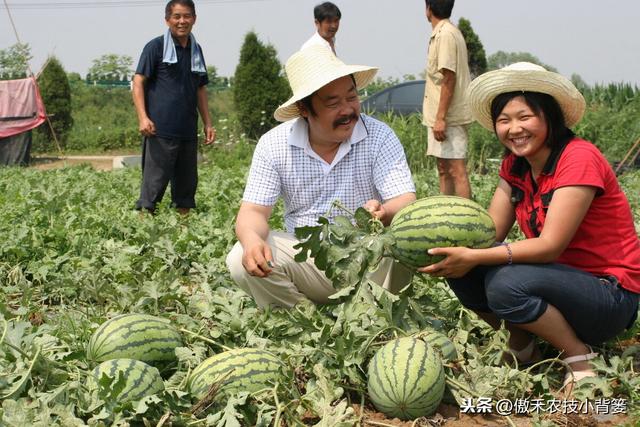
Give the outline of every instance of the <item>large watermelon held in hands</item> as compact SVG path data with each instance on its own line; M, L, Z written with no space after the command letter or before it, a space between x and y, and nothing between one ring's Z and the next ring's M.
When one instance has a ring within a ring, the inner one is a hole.
M417 268L440 261L443 256L429 256L426 251L431 248L461 246L472 248L489 248L495 243L496 233L494 222L485 209L474 201L465 198L454 196L434 196L417 200L406 206L395 215L388 229L395 240L395 244L391 247L393 256L402 263L410 267Z
M203 361L194 369L189 378L188 385L191 394L198 399L202 399L207 393L212 384L220 382L219 395L228 395L244 391L252 393L271 386L280 378L280 374L283 364L281 360L274 355L264 350L248 348L240 348L226 351L215 355Z
M411 337L406 337L391 341L377 351L368 366L368 392L370 399L376 408L388 416L409 420L430 415L435 411L443 397L445 386L445 380L444 371L440 357L434 349L422 340Z
M144 314L124 314L115 317L103 323L93 334L87 346L87 358L92 361L99 362L112 359L125 358L134 359L154 365L159 365L176 360L175 348L183 344L179 333L166 319Z
M118 403L122 403L133 400L138 400L150 395L158 393L164 390L164 384L158 369L138 360L128 359L111 359L100 364L92 371L92 375L89 379L88 386L91 389L97 388L98 381L105 375L114 379L114 382L122 378L125 382L121 391L114 397Z

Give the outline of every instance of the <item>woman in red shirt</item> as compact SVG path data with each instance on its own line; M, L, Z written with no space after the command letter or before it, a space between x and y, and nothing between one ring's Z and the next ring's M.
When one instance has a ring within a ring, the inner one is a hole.
M631 209L610 165L594 145L577 137L569 128L579 122L585 110L584 98L570 81L535 64L519 63L478 76L470 85L467 93L474 118L494 133L507 150L500 171L500 179L489 208L496 227L498 241L504 241L516 220L526 239L485 249L439 248L431 250L432 254L447 255L443 261L420 269L423 273L444 277L463 305L474 311L496 329L503 319L511 333L510 346L515 357L522 363L538 360L541 354L535 344L536 335L548 342L561 352L569 366L564 385L569 388L579 379L596 375L587 361L597 356L589 346L609 340L633 324L637 315L640 290L640 242L635 230Z

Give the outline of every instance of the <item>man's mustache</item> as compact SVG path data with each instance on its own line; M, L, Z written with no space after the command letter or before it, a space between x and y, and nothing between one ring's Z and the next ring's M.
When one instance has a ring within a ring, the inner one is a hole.
M356 120L357 118L357 114L354 113L347 116L343 116L335 120L333 124L334 129L341 125L344 122L348 120L349 121Z

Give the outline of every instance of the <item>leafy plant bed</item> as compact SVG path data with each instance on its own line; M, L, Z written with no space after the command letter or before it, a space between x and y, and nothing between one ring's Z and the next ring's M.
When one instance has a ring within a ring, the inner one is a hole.
M439 328L454 344L458 358L444 364L447 387L452 393L430 418L433 423L448 426L485 425L588 425L591 421L561 414L533 416L485 417L460 413L459 398L524 399L556 399L564 370L551 347L545 350L546 361L527 369L505 366L501 359L508 338L505 331L494 332L461 306L442 281L416 276L411 287L394 296L371 287L366 299L339 300L329 306L300 305L291 310L261 310L229 279L224 260L234 241L234 220L243 188L251 150L240 147L213 152L201 168L196 210L186 218L175 213L164 200L155 217L140 217L133 207L139 188L139 169L121 169L105 174L83 165L52 170L28 168L0 168L0 402L0 424L11 426L38 425L146 425L243 426L247 425L404 426L430 425L427 420L405 421L391 420L374 410L366 394L366 367L372 355L388 341L429 328ZM170 320L184 341L175 351L178 362L159 368L165 390L133 402L118 403L113 399L122 381L104 379L95 391L86 386L87 378L96 365L87 359L86 346L95 330L107 320L123 313L149 314ZM187 390L188 377L198 364L217 353L238 348L254 348L274 353L284 364L279 381L251 394L241 393L205 409ZM604 356L595 363L601 377L576 389L576 399L626 399L627 411L597 422L603 425L634 425L640 418L639 323L619 340L597 349ZM640 218L640 173L625 174L620 179L633 207L636 219ZM486 207L495 183L487 176L471 175L476 201ZM436 194L438 186L432 171L415 175L420 197ZM272 227L281 227L281 207L277 205Z

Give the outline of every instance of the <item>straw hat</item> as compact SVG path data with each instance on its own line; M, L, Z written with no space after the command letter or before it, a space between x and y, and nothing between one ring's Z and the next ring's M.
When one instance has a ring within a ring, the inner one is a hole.
M274 114L275 119L283 122L301 116L296 103L331 82L341 77L353 74L355 79L357 90L361 89L368 85L376 75L379 68L359 65L346 65L324 46L314 45L294 53L288 60L285 66L285 71L294 96L277 108Z
M567 127L571 127L579 122L585 111L585 101L582 95L568 79L557 73L548 71L541 66L526 62L519 62L507 66L501 69L485 73L473 80L467 90L467 96L473 118L489 131L494 131L493 122L491 116L491 104L495 97L503 93L518 91L537 92L548 94L557 101L563 113Z

